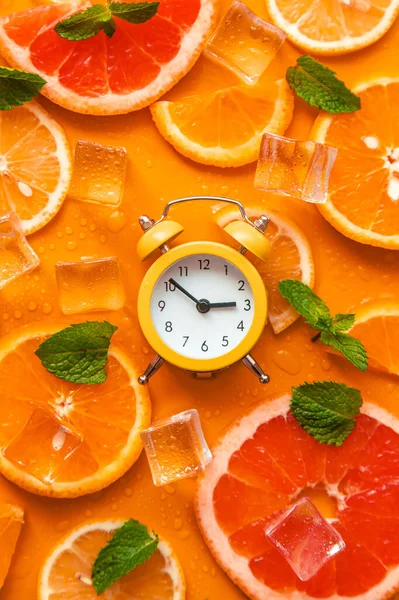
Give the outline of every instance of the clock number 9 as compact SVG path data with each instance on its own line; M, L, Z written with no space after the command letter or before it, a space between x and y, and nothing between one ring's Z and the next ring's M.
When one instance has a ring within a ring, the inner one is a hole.
M158 302L158 307L159 307L161 312L163 311L166 305L165 301L162 300Z

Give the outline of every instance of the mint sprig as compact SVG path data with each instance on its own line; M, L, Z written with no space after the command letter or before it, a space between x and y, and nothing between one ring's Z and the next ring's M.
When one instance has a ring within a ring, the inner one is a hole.
M97 594L101 594L116 581L149 559L153 554L157 548L159 540L155 533L150 534L146 526L133 519L130 519L122 525L122 527L116 530L112 538L103 549L102 548L95 561L92 571L92 582Z
M102 384L107 378L106 368L111 337L118 328L108 322L100 322L92 321L78 324L74 324L54 334L40 344L35 353L40 359L45 369L57 377L73 383L88 384Z
M58 35L63 38L72 41L78 41L91 38L103 30L109 38L115 31L115 25L110 12L106 6L98 5L93 5L84 11L74 14L66 19L61 21L55 26L55 30Z
M116 30L116 26L113 16L135 24L144 23L153 17L157 12L160 2L120 3L114 2L106 6L95 4L84 11L74 14L66 19L61 21L56 25L55 30L58 35L63 38L72 41L78 41L91 38L103 30L108 37L113 37Z
M336 73L308 55L304 55L297 59L297 66L287 68L286 78L292 90L307 103L320 109L333 113L348 113L356 111L361 108L360 98L348 89L343 82L336 77Z
M303 316L312 328L318 330L318 334L312 338L312 341L319 339L326 345L330 346L340 353L356 367L362 371L366 371L368 364L368 360L367 353L361 341L348 334L343 332L351 328L355 321L355 315L339 313L333 317L328 307L323 300L316 295L310 287L298 280L290 279L279 281L279 290L282 295L295 309L299 314Z
M40 91L46 83L43 78L36 74L2 66L0 66L0 110L10 110L14 107L22 106L24 102L32 100Z
M355 428L356 422L356 417L359 413L363 402L360 391L340 383L323 381L325 382L306 383L292 389L291 411L303 429L318 441L329 445L340 446Z
M160 2L158 0L153 2L124 3L114 2L109 4L109 10L113 15L130 23L135 24L141 24L151 19L157 13Z

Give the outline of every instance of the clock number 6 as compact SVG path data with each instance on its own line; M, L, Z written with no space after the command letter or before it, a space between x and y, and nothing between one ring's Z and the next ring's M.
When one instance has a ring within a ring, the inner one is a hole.
M206 345L206 340L205 340L202 345L201 348L201 349L203 352L207 352L209 349L207 343Z

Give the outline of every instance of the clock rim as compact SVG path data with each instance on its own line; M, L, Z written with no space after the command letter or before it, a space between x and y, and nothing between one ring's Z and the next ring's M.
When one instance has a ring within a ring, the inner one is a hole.
M217 242L207 241L195 241L185 243L171 249L160 257L152 264L143 278L138 295L138 318L143 333L153 350L166 361L185 370L196 372L207 372L220 370L230 366L245 357L255 345L264 329L267 319L267 293L260 274L249 260L233 248ZM251 287L254 299L254 315L249 331L241 342L229 352L221 356L207 359L201 359L184 356L169 347L159 335L152 321L151 308L151 300L155 284L166 269L179 260L197 254L207 254L214 255L229 261L245 275Z

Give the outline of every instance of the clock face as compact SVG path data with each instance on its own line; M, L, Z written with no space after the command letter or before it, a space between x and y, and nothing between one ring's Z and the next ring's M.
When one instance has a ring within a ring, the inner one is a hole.
M187 357L206 360L227 354L244 340L252 325L254 314L254 298L252 290L246 277L234 264L219 256L208 254L194 254L178 260L165 270L155 284L151 299L151 315L156 331L166 345L176 352Z

